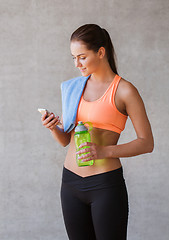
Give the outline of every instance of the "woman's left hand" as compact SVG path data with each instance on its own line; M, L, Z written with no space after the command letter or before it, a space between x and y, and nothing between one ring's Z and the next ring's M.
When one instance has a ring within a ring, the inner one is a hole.
M88 154L84 154L78 157L78 159L82 159L82 162L93 160L100 159L102 159L106 157L106 148L105 146L101 146L94 143L88 142L84 142L86 143L82 143L79 147L80 148L88 146L89 148L82 149L75 153L78 154L86 153Z

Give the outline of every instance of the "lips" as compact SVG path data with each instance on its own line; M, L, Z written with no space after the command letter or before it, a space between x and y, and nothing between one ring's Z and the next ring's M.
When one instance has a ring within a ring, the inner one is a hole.
M80 71L82 71L82 72L86 70L86 68L81 68Z

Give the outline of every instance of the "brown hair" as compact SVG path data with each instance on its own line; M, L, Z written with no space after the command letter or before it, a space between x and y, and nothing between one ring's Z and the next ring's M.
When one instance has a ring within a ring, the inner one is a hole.
M73 32L71 36L70 41L80 41L84 42L89 50L93 50L95 52L99 52L97 51L101 48L99 47L104 47L106 51L106 55L111 68L114 73L119 74L117 73L116 60L115 62L116 55L114 49L109 33L103 28L95 24L87 24L80 26L78 29Z

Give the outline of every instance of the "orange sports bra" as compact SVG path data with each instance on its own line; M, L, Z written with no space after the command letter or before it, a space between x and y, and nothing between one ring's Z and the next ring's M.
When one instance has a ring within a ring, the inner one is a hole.
M116 108L115 103L115 94L119 83L121 78L120 76L116 74L112 82L108 88L105 92L100 98L96 100L91 102L85 101L83 97L83 92L79 102L76 119L76 124L80 121L85 122L90 121L93 125L93 127L104 129L116 132L120 134L124 129L126 124L127 116L123 114Z

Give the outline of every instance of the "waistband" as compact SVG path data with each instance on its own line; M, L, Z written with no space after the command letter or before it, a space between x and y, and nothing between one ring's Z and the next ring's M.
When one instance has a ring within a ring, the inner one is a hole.
M82 177L64 167L63 166L62 180L62 184L66 185L68 187L74 188L81 191L97 190L100 189L107 188L115 186L124 185L125 183L125 181L123 175L123 170L121 166L120 168L110 171L93 175L85 177Z

